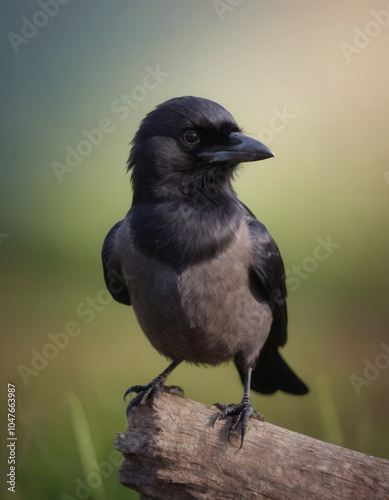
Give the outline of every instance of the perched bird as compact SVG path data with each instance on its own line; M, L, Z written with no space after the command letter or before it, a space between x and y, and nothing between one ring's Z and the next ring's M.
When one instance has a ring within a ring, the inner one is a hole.
M141 328L155 349L172 360L168 368L147 385L130 387L124 396L132 392L138 394L128 405L127 412L144 400L152 400L164 386L168 374L182 361L214 365L233 359L244 384L243 400L237 404L214 404L220 410L214 421L233 415L229 436L241 421L241 447L246 431L249 417L255 413L250 398L250 389L267 395L279 390L294 394L304 394L309 390L283 360L278 350L287 340L287 319L285 273L279 249L265 227L237 197L231 185L232 178L239 164L274 157L272 151L262 143L243 134L231 114L219 104L203 98L188 96L171 99L158 106L144 118L134 138L127 168L132 171L133 199L131 208L126 217L112 228L104 241L102 256L106 284L114 299L124 304L132 305Z

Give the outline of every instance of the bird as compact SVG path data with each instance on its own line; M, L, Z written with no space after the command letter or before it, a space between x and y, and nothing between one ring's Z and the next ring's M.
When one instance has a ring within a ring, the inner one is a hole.
M196 365L217 365L233 359L244 387L241 403L214 403L217 413L212 424L231 415L228 440L241 422L240 443L242 447L250 416L263 420L262 414L254 410L251 399L251 390L264 394L272 394L278 390L297 395L307 394L308 388L283 359L279 350L287 341L287 317L285 271L279 249L266 228L238 198L232 186L234 176L242 163L267 159L276 156L267 146L244 133L230 113L220 104L202 97L183 96L170 99L159 105L145 116L133 138L127 168L131 175L133 195L131 208L124 218L112 227L104 240L102 258L105 283L113 298L120 303L133 307L139 325L153 347L171 361L168 367L148 384L131 386L124 395L136 394L127 406L127 414L141 403L152 403L162 390L170 391L165 384L169 374L183 361Z

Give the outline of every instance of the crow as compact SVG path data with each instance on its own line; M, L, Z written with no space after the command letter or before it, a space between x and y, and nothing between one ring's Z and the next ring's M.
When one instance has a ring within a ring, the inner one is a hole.
M144 118L133 140L128 163L133 189L132 207L127 215L110 230L104 241L102 255L105 282L114 299L123 304L132 305L141 328L155 349L171 360L171 364L149 384L131 386L124 394L137 393L127 406L127 413L141 402L153 400L164 387L167 376L182 361L198 364L216 365L233 359L244 386L243 400L237 404L214 403L218 411L213 424L229 415L233 416L228 438L241 421L241 447L250 415L263 419L252 407L249 388L260 393L271 394L278 390L294 394L305 394L309 390L282 358L278 350L287 341L287 320L285 272L279 249L265 227L237 197L230 183L239 164L274 157L273 152L262 143L244 134L230 113L219 104L204 98L186 96L171 99L159 105Z

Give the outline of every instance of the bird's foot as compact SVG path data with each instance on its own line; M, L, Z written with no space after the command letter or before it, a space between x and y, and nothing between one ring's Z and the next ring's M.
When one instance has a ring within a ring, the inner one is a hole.
M138 405L143 402L148 401L152 406L155 399L160 392L164 392L182 397L184 397L184 391L181 387L177 386L164 386L164 377L158 376L150 383L144 386L140 385L136 385L132 386L125 392L124 397L124 401L128 394L133 393L138 393L130 402L127 407L126 411L127 417L130 410Z
M214 419L212 427L214 427L217 421L225 418L229 415L234 416L228 433L228 440L230 440L231 435L241 421L242 424L240 449L242 447L247 428L248 421L250 417L264 422L264 416L260 413L255 411L249 398L244 397L240 403L236 404L230 404L228 405L220 403L215 403L212 405L219 409L220 411Z
M132 408L137 406L144 401L149 400L151 405L160 392L164 391L176 395L184 396L184 392L179 386L173 386L169 387L165 386L165 382L168 376L174 368L180 364L183 361L176 359L171 362L169 366L150 383L144 386L136 385L129 388L124 395L124 400L129 393L133 392L139 394L134 398L132 399L127 407L126 413L127 415Z

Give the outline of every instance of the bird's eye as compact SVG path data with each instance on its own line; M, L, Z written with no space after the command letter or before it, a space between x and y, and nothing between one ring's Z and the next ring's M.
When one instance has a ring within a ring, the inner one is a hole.
M182 135L182 137L184 141L185 142L192 145L197 143L198 141L199 143L200 138L199 134L194 130L186 130Z

